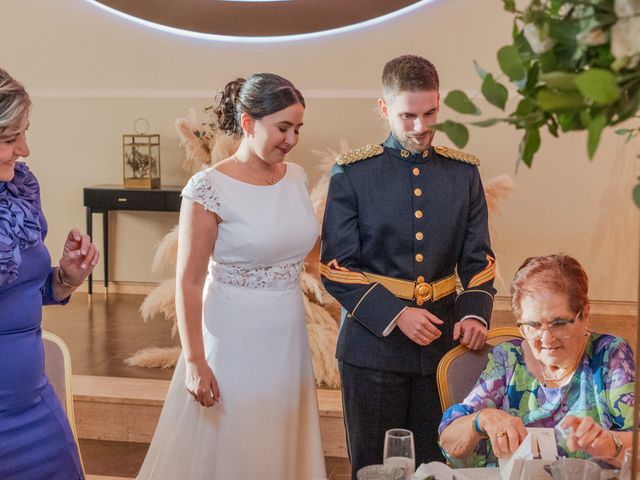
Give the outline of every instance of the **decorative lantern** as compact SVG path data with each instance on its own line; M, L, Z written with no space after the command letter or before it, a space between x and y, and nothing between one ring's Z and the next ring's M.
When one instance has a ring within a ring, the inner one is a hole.
M127 134L123 135L123 182L125 188L160 188L160 136L157 134L146 134L149 129L149 124L147 120L143 118L138 118L134 123L135 134ZM147 125L143 131L139 131L138 126L141 122Z

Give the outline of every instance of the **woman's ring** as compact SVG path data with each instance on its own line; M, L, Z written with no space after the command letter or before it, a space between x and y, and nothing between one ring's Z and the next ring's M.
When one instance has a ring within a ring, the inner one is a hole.
M496 438L498 438L498 439L506 435L506 432L504 431L500 431L496 433Z

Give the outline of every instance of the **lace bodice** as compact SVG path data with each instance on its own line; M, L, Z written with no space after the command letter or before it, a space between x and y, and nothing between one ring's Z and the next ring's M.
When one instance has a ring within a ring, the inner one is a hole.
M282 290L296 287L305 256L316 241L318 233L314 212L308 194L304 170L299 165L287 163L287 171L282 180L271 186L256 186L239 181L211 168L194 175L182 193L184 197L201 204L204 208L217 214L222 221L218 225L218 234L212 254L209 275L211 285L243 287L264 290Z
M279 264L248 269L238 265L212 264L210 273L214 282L221 285L258 289L277 290L283 290L296 287L303 265L303 260L293 260Z

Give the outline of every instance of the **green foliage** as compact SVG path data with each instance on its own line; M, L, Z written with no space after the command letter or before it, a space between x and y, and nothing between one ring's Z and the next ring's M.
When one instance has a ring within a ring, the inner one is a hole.
M452 90L447 96L444 101L445 104L455 111L460 113L467 114L479 115L481 112L469 98L466 93L460 90Z
M505 86L497 82L491 73L486 74L482 83L481 90L482 93L488 102L503 110L505 109L506 104L508 97L508 92Z
M534 128L528 128L520 144L519 151L521 160L530 168L535 154L538 150L540 146L541 142L539 130Z
M541 88L537 93L536 99L539 108L547 112L553 112L572 111L586 107L583 97L578 91L567 91L553 90L545 88Z
M619 99L621 94L620 89L617 84L616 76L612 72L608 70L594 68L578 75L575 81L576 85L582 96L598 105L609 105L614 103Z
M635 186L632 193L635 204L640 208L640 184L639 184Z
M603 130L607 123L607 117L603 114L598 114L595 118L589 119L588 124L588 154L590 159L592 159L594 155L600 140L601 134Z
M510 45L501 48L497 53L497 57L502 71L513 81L523 80L526 76L526 71L521 58L518 48L514 45Z
M466 126L460 123L448 120L444 122L434 125L433 124L433 128L443 131L458 148L463 148L467 144L469 137L469 132Z
M615 0L616 5L624 3L629 16L619 19L614 10L614 0L529 0L525 2L502 0L502 7L514 17L511 44L498 49L497 58L501 72L498 76L486 71L474 61L474 68L482 80L480 91L488 103L506 112L510 92L515 101L513 110L502 116L465 122L448 120L435 126L446 134L457 147L463 148L468 140L468 130L463 126L490 127L502 122L524 132L519 149L519 159L530 168L541 143L541 131L545 130L555 137L562 132L587 131L587 153L592 159L597 150L603 130L635 117L640 109L640 50L628 50L638 43L631 36L634 30L615 28L640 17L640 8L636 2L625 0ZM445 100L445 104L461 115L478 115L480 111L472 99L459 90L453 90ZM638 135L639 129L620 129L615 132L624 136L628 140Z

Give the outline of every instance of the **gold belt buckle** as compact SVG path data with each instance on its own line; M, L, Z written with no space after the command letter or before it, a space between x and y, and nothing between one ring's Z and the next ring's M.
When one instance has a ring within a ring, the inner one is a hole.
M432 288L430 284L425 282L422 282L417 284L414 291L414 295L416 303L419 306L423 305L424 303L432 298L432 292L433 294Z

